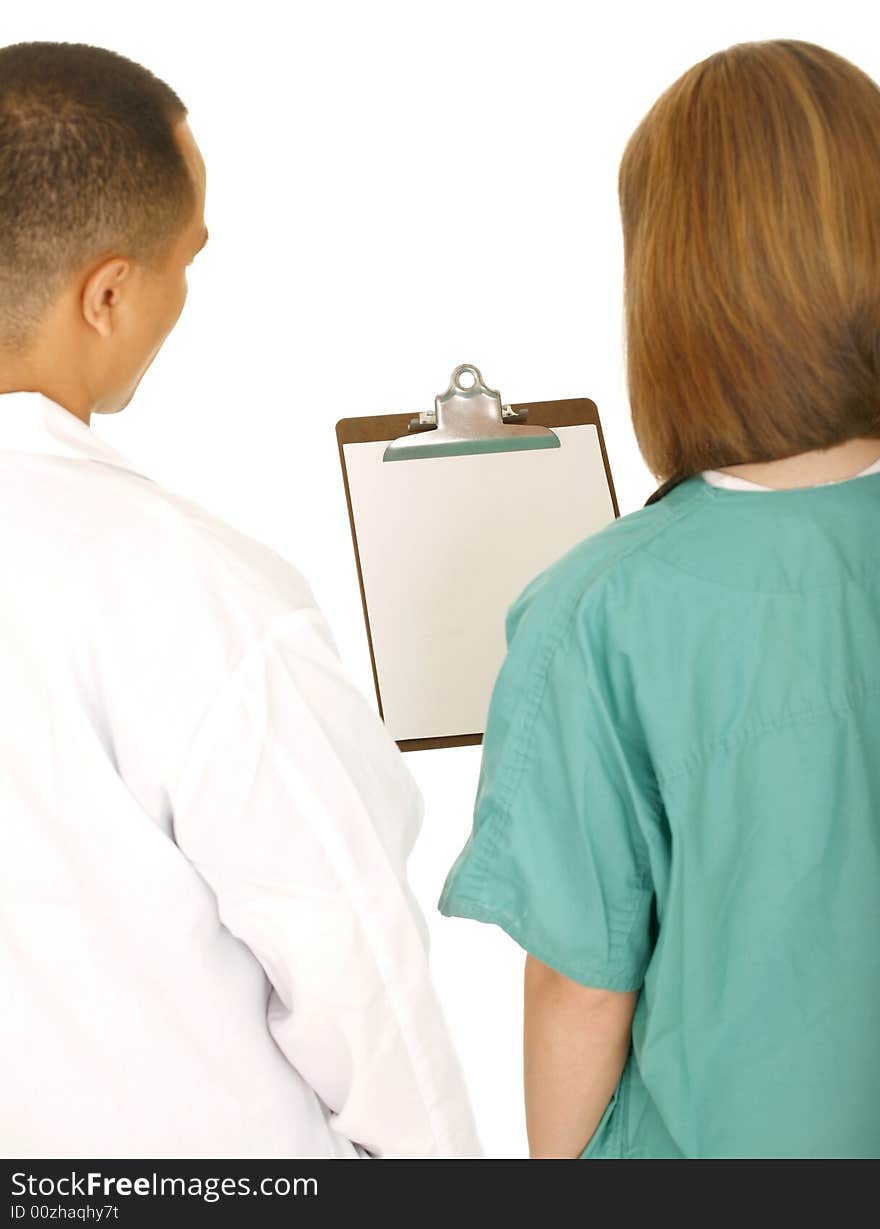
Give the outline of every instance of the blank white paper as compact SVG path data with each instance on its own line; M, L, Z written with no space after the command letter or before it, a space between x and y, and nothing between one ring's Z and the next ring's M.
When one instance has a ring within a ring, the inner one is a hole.
M380 695L386 727L395 740L483 733L492 689L506 651L504 624L509 605L535 575L584 538L615 519L595 424L553 428L561 440L561 448L383 462L386 441L343 445Z

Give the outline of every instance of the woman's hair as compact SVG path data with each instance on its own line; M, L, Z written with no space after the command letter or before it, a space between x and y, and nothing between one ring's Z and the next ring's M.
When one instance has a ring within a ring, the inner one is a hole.
M647 465L662 481L681 479L707 468L778 459L839 444L852 437L880 437L880 88L845 58L813 44L792 39L735 44L694 65L658 98L629 139L618 172L624 250L624 302L627 380L634 430Z
M163 265L196 205L195 186L172 129L188 112L175 92L146 68L108 49L77 43L33 42L0 47L0 349L8 354L26 350L52 302L74 272L88 262L117 251L154 269Z

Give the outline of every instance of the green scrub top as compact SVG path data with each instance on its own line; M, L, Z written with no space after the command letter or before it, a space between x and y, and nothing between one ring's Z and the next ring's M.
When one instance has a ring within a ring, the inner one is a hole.
M715 487L699 474L584 540L532 581L507 612L507 654L491 699L471 836L448 874L439 904L441 913L495 923L538 959L582 985L639 993L626 1065L601 1122L584 1147L583 1158L880 1157L880 473L835 483L784 490L750 491Z

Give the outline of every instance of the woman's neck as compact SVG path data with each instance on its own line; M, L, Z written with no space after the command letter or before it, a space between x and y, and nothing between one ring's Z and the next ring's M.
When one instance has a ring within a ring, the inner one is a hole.
M772 488L784 489L844 480L855 476L880 458L880 438L854 438L826 450L817 450L770 462L751 463L722 467L719 472L730 474Z

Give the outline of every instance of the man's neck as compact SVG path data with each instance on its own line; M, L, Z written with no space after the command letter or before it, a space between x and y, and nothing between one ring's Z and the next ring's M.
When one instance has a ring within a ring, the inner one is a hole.
M67 392L65 388L53 381L44 379L32 374L17 374L13 371L4 371L0 368L0 394L12 392L39 392L82 420L86 425L90 425L90 411L81 401Z

